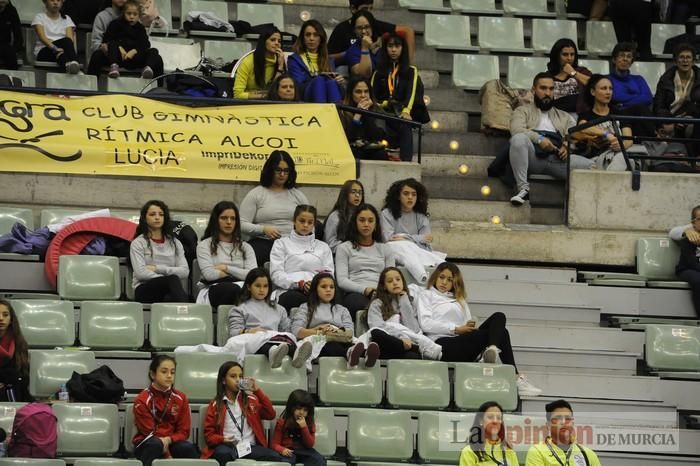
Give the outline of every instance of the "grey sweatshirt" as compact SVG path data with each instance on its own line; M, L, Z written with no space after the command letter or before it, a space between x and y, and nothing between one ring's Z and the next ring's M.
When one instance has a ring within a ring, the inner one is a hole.
M229 312L229 317L228 321L229 329L229 337L239 335L243 330L258 327L281 332L290 332L290 321L284 308L278 304L271 305L264 301L249 299L241 304L232 308Z
M414 212L403 213L398 219L394 218L389 209L383 209L381 213L381 221L382 231L384 235L385 241L389 241L392 236L401 234L405 235L423 249L432 250L430 243L425 240L425 236L431 233L430 223L428 219L425 215Z
M359 246L356 250L349 240L339 245L336 252L336 277L340 288L347 292L363 293L366 288L377 288L379 277L384 268L395 265L395 259L389 248L383 243L375 243L371 246Z
M324 228L324 240L329 246L334 254L336 253L336 248L340 245L342 241L338 238L337 233L338 228L340 220L339 215L337 210L333 210L327 217L325 221Z
M679 226L672 228L669 232L669 237L675 241L681 241L683 237L685 231L693 228L693 224L686 224L688 225Z
M133 270L133 278L132 282L134 289L146 281L163 276L167 276L174 275L182 279L188 277L189 273L189 267L186 260L183 247L179 240L175 238L166 240L160 244L145 238L142 235L132 241L130 247L130 257ZM149 265L156 265L156 271L150 271L145 267Z
M248 272L252 269L257 267L256 257L253 249L247 242L242 242L239 248L234 248L232 243L219 242L217 246L216 255L211 255L211 238L206 238L198 243L197 250L197 261L203 278L208 281L214 281L221 278L220 271L214 268L217 265L227 265L227 274L239 280L244 280Z
M104 34L106 32L107 28L112 21L120 17L122 13L120 10L113 7L108 7L96 15L93 25L90 47L90 52L93 53L99 48L102 43Z
M298 308L292 310L291 331L296 337L302 328L312 328L324 324L331 324L337 327L353 331L354 325L348 309L341 305L336 304L331 308L331 304L320 304L313 314L311 321L309 323L309 314L308 303L304 303Z
M262 186L257 186L246 195L240 205L241 227L242 233L251 237L263 236L263 226L268 225L276 227L283 236L289 234L292 230L294 211L297 205L309 204L308 198L297 188L275 192Z
M382 304L380 300L376 299L371 302L368 311L368 324L370 328L376 327L381 328L387 327L387 323L401 324L412 332L421 334L421 330L417 319L417 315L412 300L407 293L399 297L399 301L392 301L392 306L394 313L390 318L385 321L382 316Z

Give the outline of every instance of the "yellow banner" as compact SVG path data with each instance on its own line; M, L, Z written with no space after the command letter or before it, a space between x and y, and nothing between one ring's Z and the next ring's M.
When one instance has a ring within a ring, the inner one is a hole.
M83 98L75 97L68 98L4 91L0 91L0 170L12 172L35 172L248 181L258 182L261 169L268 155L275 149L288 151L295 160L299 183L341 185L345 180L356 178L355 163L335 107L331 104L257 105L194 108L161 102L139 97L114 94Z

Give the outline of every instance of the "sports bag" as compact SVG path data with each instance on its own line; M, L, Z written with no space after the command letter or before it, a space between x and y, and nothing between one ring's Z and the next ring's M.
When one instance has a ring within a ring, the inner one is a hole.
M73 372L71 378L67 383L67 387L71 399L79 402L102 403L117 403L122 400L124 393L124 383L107 365L103 365L87 374L81 374Z
M18 409L15 415L8 450L8 457L45 458L55 458L57 447L57 419L48 405L41 403L30 403Z

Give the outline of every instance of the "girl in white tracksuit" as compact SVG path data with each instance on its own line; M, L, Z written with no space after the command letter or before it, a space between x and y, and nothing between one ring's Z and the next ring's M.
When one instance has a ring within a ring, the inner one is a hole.
M319 272L334 272L333 255L328 245L324 242L315 238L314 229L316 218L316 208L309 205L300 205L295 208L293 219L294 227L290 235L276 240L270 254L270 271L273 283L277 287L285 291L279 296L278 302L288 311L307 302L312 278Z

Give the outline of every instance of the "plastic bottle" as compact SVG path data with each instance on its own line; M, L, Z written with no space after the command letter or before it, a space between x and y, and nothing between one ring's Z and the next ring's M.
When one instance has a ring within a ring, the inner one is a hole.
M68 402L69 400L69 392L68 392L66 384L64 383L65 384L61 384L58 395L58 400L64 402Z

